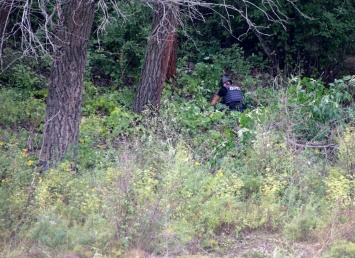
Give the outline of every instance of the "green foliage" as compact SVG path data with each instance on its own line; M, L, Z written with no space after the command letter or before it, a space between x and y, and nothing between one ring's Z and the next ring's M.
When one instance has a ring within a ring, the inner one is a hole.
M291 19L285 24L286 28L276 23L272 26L268 26L269 22L260 11L254 9L250 9L248 14L253 23L259 26L265 26L261 29L265 34L269 34L269 37L263 37L264 43L273 51L277 58L281 70L288 75L295 74L308 77L317 78L321 77L327 82L333 81L344 61L346 54L353 54L354 40L352 36L354 29L354 5L352 1L337 1L321 0L313 1L297 2L297 9L293 8L289 2L278 2L280 10ZM266 56L258 40L257 36L249 34L242 38L242 44L245 48L246 52L255 54L261 52L266 59ZM243 28L238 19L235 19L232 28ZM261 1L255 1L255 4L261 6ZM270 16L274 14L267 11Z
M92 83L87 82L84 94L84 101L82 109L84 116L82 119L80 127L80 137L79 141L81 150L80 154L83 166L91 166L94 161L91 159L86 157L94 154L92 148L96 145L105 146L108 141L112 141L124 135L128 135L137 130L134 127L136 119L138 119L137 115L127 110L128 107L132 104L133 98L132 92L129 92L127 89L115 90L106 89L102 94Z
M0 172L0 207L0 229L2 233L0 237L2 243L3 242L8 241L14 232L20 232L25 228L29 218L25 216L31 216L31 210L27 208L28 187L30 186L33 176L32 172L34 166L35 158L29 153L27 149L21 149L21 145L19 140L24 141L23 138L16 135L12 136L5 131L2 130L0 141L0 161L1 165Z
M79 147L81 151L79 153L79 164L84 167L90 167L100 160L99 156L94 148L95 147L104 148L111 144L115 145L122 137L131 135L138 130L134 127L138 116L121 108L116 106L112 112L108 115L103 117L97 115L93 115L83 118L80 127L80 132Z
M341 241L340 242L332 244L329 251L326 252L324 256L326 258L337 257L350 258L355 256L355 243L351 242Z
M340 118L342 114L341 104L352 102L352 95L348 92L352 92L354 86L351 82L351 77L346 77L342 80L337 80L329 85L329 88L326 88L322 82L306 78L302 79L302 81L298 81L298 84L292 85L289 89L289 93L291 97L291 101L296 100L296 104L307 106L311 112L311 117L321 122L327 122L332 119L336 120Z
M4 133L0 138L0 161L6 169L2 169L0 190L2 210L1 216L11 218L4 222L2 239L8 242L12 228L22 232L19 237L56 255L69 251L84 256L93 256L94 251L109 256L118 256L133 248L139 248L151 253L178 255L183 253L184 248L192 243L197 247L212 251L224 252L232 244L227 240L255 230L266 230L283 234L285 238L294 241L318 241L329 223L337 223L336 219L331 220L334 210L352 209L353 180L351 176L353 129L339 130L337 139L338 155L330 162L321 150L311 149L295 152L295 148L284 140L289 132L282 126L282 122L295 123L306 112L313 112L308 102L331 109L323 99L325 95L336 96L336 91L349 92L352 78L345 78L331 89L306 79L295 88L293 84L286 91L260 90L253 93L254 104L259 107L242 113L236 112L216 111L206 103L199 102L197 98L185 99L190 93L178 94L172 91L172 84L164 93L162 106L159 114L144 113L139 116L130 112L124 104L132 101L124 98L123 91L105 90L88 83L84 95L83 115L79 141L78 156L76 160L64 161L42 175L34 173L36 160L31 151L23 150L28 133L24 131L22 135ZM352 113L352 101L340 98L334 101ZM323 117L324 121L313 121L326 124L329 118L325 115L311 113L318 120ZM280 114L286 110L296 111L284 121ZM9 89L3 92L17 100L22 97ZM26 191L26 186L32 184L33 196ZM207 64L198 71L202 74L209 69ZM22 224L17 228L14 224L19 218ZM339 122L344 113L339 112ZM301 112L294 105L300 105ZM26 214L25 221L21 215Z
M259 110L245 113L221 111L214 112L213 108L208 104L220 86L221 75L225 73L230 73L235 83L243 85L248 77L248 73L251 65L243 59L243 51L235 45L230 48L211 53L200 62L196 64L192 73L183 66L178 70L179 76L176 83L169 84L164 88L162 101L164 105L161 109L164 116L166 116L167 121L172 121L173 127L180 132L193 138L190 144L197 148L197 153L209 159L212 166L217 165L225 155L235 149L237 142L247 145L255 133L253 128L255 121L259 120L263 111ZM213 151L208 150L207 146L215 146ZM238 77L233 77L236 72ZM208 135L207 139L204 134ZM248 100L252 98L245 98Z
M197 154L203 159L210 162L213 167L220 163L222 157L235 149L237 138L237 125L239 120L240 114L239 112L214 111L212 107L209 106L207 110L203 110L192 101L183 103L178 100L167 103L162 114L164 120L169 121L174 129L178 131L187 139L189 144L194 148Z
M227 74L236 75L236 78L231 76L234 83L238 85L245 86L243 85L252 86L248 82L250 79L249 73L251 66L244 58L242 49L236 45L234 45L230 48L222 49L214 53L210 53L199 60L195 65L192 73L182 65L182 67L178 70L179 76L177 84L181 87L169 88L166 90L168 95L180 98L178 97L192 96L199 106L203 106L206 100L210 100L219 88L222 75Z
M354 142L355 133L353 129L348 127L337 139L339 144L339 148L338 153L339 162L342 166L347 172L347 174L350 174L352 169L352 164L355 164L355 159L353 155L352 154L354 153L355 149L355 140Z
M352 207L355 203L352 197L354 193L355 185L353 171L354 158L352 153L354 148L354 138L355 134L351 128L347 128L337 139L339 144L338 155L338 163L335 167L329 168L329 174L324 180L326 187L326 191L327 193L326 198L330 201L330 205L336 208L347 208Z
M99 89L94 86L91 82L86 81L84 90L83 95L84 102L82 109L83 115L88 116L96 114L101 114L105 115L109 114L114 111L117 106L122 106L126 108L126 109L130 109L133 103L134 96L134 92L128 88L124 87L118 90L111 88L103 88Z
M178 81L178 84L181 85L181 88L173 88L171 94L175 97L193 96L193 97L199 105L204 105L208 99L212 98L216 88L216 85L218 85L220 80L220 76L222 73L222 67L219 65L201 63L197 63L194 71L192 75L190 75L183 71L181 71L181 76Z
M19 126L24 127L30 129L38 129L44 120L45 110L45 104L43 100L35 98L33 95L27 96L22 95L22 93L15 89L0 89L0 108L2 112L0 114L0 123L6 126Z
M112 137L115 137L119 135L128 133L133 130L132 126L137 115L134 114L109 102L105 102L105 99L100 99L99 105L107 107L104 108L112 109L107 116L102 117L93 115L89 116L89 119L85 118L83 120L82 126L84 131L83 132L83 137L88 136L93 136L95 135L90 135L90 131L100 131L104 134L97 136L105 137L109 134L112 134ZM91 127L96 123L96 128ZM89 131L87 136L86 130Z
M75 160L64 160L40 176L35 166L40 144L32 140L39 138L44 118L46 90L43 68L30 62L20 62L1 75L0 106L0 173L0 246L2 250L10 250L12 244L18 250L13 257L42 256L64 256L68 253L82 257L104 256L120 258L128 249L137 248L159 256L190 255L184 250L224 253L239 236L249 233L270 231L292 241L319 241L330 244L328 257L353 256L353 242L337 242L346 236L333 233L332 238L320 239L329 228L351 222L350 218L335 215L353 211L354 180L353 176L354 154L354 76L346 76L329 84L309 78L292 78L276 87L265 84L270 78L259 71L267 68L259 42L250 34L243 36L239 45L235 37L221 27L228 25L217 15L201 9L206 16L205 22L191 21L202 35L190 34L191 27L185 26L187 34L180 30L179 67L176 81L171 81L164 89L161 108L158 114L145 113L138 116L130 111L134 96L134 85L137 81L144 55L151 17L149 7L139 4L122 3L120 7L129 19L124 23L120 19L112 18L99 40L91 40L87 66L88 73L85 82L78 155ZM290 72L311 75L336 72L338 62L354 44L352 38L354 9L350 2L326 1L302 3L300 8L317 19L298 19L299 15L283 4L279 7L291 17L286 32L277 24L271 27L274 35L264 39L278 57L286 75ZM231 76L235 84L242 86L249 109L244 113L213 110L209 103L219 86L220 77L224 74ZM231 15L230 26L242 34L246 28L239 15ZM264 23L264 15L250 9L249 16L253 21ZM260 251L249 251L245 256L266 256ZM309 143L320 142L326 147L311 149ZM35 256L26 246L38 248L40 253ZM195 62L193 71L186 68L187 62ZM195 42L184 40L187 35L193 35ZM102 17L97 15L97 25Z
M289 239L295 241L314 241L317 237L315 232L322 225L323 221L318 217L320 204L316 200L311 200L310 202L303 206L299 208L297 215L285 226L285 236Z
M126 86L133 83L140 71L140 68L144 58L147 38L149 34L151 16L149 16L150 10L147 6L137 3L133 6L128 3L120 5L120 11L129 17L126 21L120 18L116 18L114 13L106 27L104 33L97 39L92 39L88 58L91 69L91 74L94 80L98 82L103 81L107 86L113 82L119 83Z
M327 195L326 197L328 198L332 205L336 206L345 207L350 205L351 204L351 180L350 180L341 174L345 174L343 172L333 168L330 175L325 179L325 184L327 188Z
M330 223L338 223L333 210L352 209L353 179L350 175L352 170L353 131L351 127L353 110L354 78L349 76L336 81L328 87L320 81L294 78L277 90L273 88L260 88L245 95L250 107L245 113L216 111L208 104L217 88L221 74L226 71L242 85L247 86L249 65L243 61L241 50L232 49L209 55L209 59L196 64L193 74L181 69L179 78L164 89L161 108L159 114L145 113L137 116L129 110L133 102L134 91L128 87L97 88L92 82L85 82L84 99L78 153L76 160L64 160L42 175L35 173L35 157L31 150L24 150L32 133L25 130L20 134L3 133L0 137L0 161L5 167L1 172L1 217L10 219L2 221L3 243L9 243L12 232L16 231L18 238L54 256L69 252L85 257L100 254L113 257L120 256L130 249L135 248L160 255L182 255L189 245L212 252L223 252L231 246L231 239L242 236L245 232L272 231L292 241L320 241L319 232L324 232ZM34 94L26 98L21 91L11 88L1 90L2 108L7 115L1 117L3 124L10 126L28 123L38 128L43 120L31 118L36 112L44 115L44 104ZM297 149L286 141L294 134L297 140L309 139L319 140L337 134L332 143L339 145L338 154L330 157L323 150L306 148ZM336 126L344 123L345 118L350 124L348 131ZM28 113L11 108L11 103L15 103ZM28 185L32 185L33 194L28 193ZM38 102L34 111L28 108Z
M38 91L42 90L45 86L46 80L44 76L38 73L35 69L35 65L31 62L28 63L24 62L20 62L10 67L10 69L5 71L0 74L0 79L9 87L17 88L23 94L29 95L32 91Z
M334 58L342 60L344 54L338 51L341 47L343 49L355 43L349 36L354 29L354 9L353 3L349 2L335 1L327 1L317 2L311 1L303 6L303 10L313 17L314 19L310 20L304 19L300 22L301 26L297 29L307 33L298 34L297 39L299 43L303 42L302 37L307 37L309 44L303 46L305 53L312 53L312 58L318 58L320 62L319 67L325 70L329 69L329 70L333 69L334 63ZM312 28L307 30L303 30L307 27Z
M60 251L64 251L67 249L73 249L78 245L89 245L95 248L106 249L106 243L114 232L108 229L112 227L111 223L103 218L101 212L102 202L102 198L98 195L94 179L88 175L84 176L77 176L73 171L70 162L64 162L57 169L52 169L44 176L40 176L39 181L35 189L34 212L36 215L36 222L31 227L29 234L30 239L38 244L52 248L56 247Z
M239 81L234 83L239 84L238 82L245 80L243 84L246 84L248 78L250 78L250 71L252 67L251 63L245 59L243 50L236 43L229 48L221 49L221 51L216 54L213 58L213 62L222 66L225 73L231 73L236 75ZM248 86L255 86L253 85L245 85Z
M84 115L81 125L79 155L75 161L64 161L37 178L33 185L34 192L26 212L27 220L26 227L19 227L23 239L56 255L70 250L81 256L93 256L95 252L110 256L118 256L133 248L137 248L153 253L176 255L184 254L183 249L192 244L197 247L220 252L226 251L231 244L226 239L257 230L270 230L278 233L293 241L318 241L318 235L330 221L331 207L338 209L349 208L352 204L348 202L353 182L351 177L345 177L346 164L352 163L353 149L351 144L353 136L350 129L339 137L339 160L325 165L321 151L309 150L295 153L295 149L285 143L285 132L282 127L271 127L280 120L278 107L293 106L274 96L270 104L256 94L255 98L262 107L242 113L214 111L210 106L199 105L195 99L185 100L179 96L172 100L166 91L160 114L134 115L119 102L120 93L96 88L89 84L85 91ZM3 181L0 186L2 201L1 216L12 218L4 224L4 240L10 236L10 231L22 212L29 197L25 189L33 181L34 159L29 152L20 149L18 144L12 145L9 134L3 134L0 160L8 169L2 172ZM290 99L295 102L310 101L301 93ZM312 100L322 98L326 88L318 96L316 91ZM15 137L12 142L23 141L21 137ZM334 206L334 201L347 204ZM271 96L275 93L271 91L265 91Z
M294 77L290 82L287 92L281 97L285 99L283 105L279 104L279 108L284 112L284 118L293 120L292 131L301 142L308 141L321 141L329 137L331 128L345 123L347 117L353 117L353 101L351 93L354 86L352 77L345 77L341 80L336 80L330 87L326 87L322 82L307 78L300 79ZM289 123L286 120L281 123Z
M29 67L22 64L18 64L20 65L15 65L11 70L11 77L9 78L10 84L14 85L16 87L21 88L27 90L34 90L43 88L45 84L44 76L40 76Z

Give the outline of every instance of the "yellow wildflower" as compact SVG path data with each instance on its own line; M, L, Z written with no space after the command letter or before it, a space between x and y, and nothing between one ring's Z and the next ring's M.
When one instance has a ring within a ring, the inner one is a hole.
M28 153L28 149L24 148L26 149L22 149L23 153L22 155L23 157L27 157L28 155L27 151Z
M85 140L83 139L79 140L80 142L80 143L84 144L82 143L85 143Z
M3 144L2 140L1 142L0 140L0 146L4 145Z
M224 175L222 171L223 170L219 170L217 171L218 173L217 172L216 176L223 177Z
M33 160L29 160L27 164L30 166L34 165L33 164Z
M200 163L196 161L195 164L195 166L200 166Z

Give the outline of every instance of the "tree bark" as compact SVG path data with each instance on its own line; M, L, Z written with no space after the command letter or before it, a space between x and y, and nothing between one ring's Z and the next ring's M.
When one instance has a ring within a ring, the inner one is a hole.
M69 147L75 147L78 141L79 128L81 117L81 111L80 113L82 99L83 79L89 38L94 18L95 5L94 1L86 0L72 0L63 5L62 14L58 19L58 27L55 32L55 39L58 46L55 51L53 65L51 72L46 110L46 120L44 130L44 134L42 152L42 158L49 161L57 161L63 158Z
M144 63L142 69L141 75L133 107L133 111L137 113L141 113L146 105L150 104L152 108L159 108L164 83L168 77L172 77L174 75L176 67L177 28L178 24L178 6L172 3L166 4L156 3L153 7L153 18L152 29L148 44Z
M171 50L170 53L167 73L166 75L166 79L175 79L177 61L177 57L178 39L177 33L176 31L173 33L171 33L169 41L170 39L172 42Z

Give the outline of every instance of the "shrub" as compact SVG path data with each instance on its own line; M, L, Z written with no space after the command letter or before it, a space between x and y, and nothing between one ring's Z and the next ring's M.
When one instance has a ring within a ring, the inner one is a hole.
M32 131L36 128L38 130L43 123L45 114L45 104L42 99L38 99L32 96L24 96L17 90L9 88L11 89L0 89L0 108L2 111L0 114L0 123L6 126L11 127L19 126L27 129Z
M14 234L18 234L22 237L22 232L26 230L31 221L32 210L29 206L28 200L30 193L30 189L33 178L33 170L35 163L34 157L29 154L28 149L21 148L19 140L16 136L12 137L2 132L0 140L0 162L1 166L0 171L0 207L0 229L2 233L0 237L1 242L5 243L9 241Z
M45 175L41 175L38 182L35 186L34 204L33 208L36 222L32 224L29 232L29 236L32 241L40 245L50 248L55 248L57 252L64 252L67 250L73 250L75 246L79 245L83 246L88 245L103 251L107 250L109 242L114 234L111 222L103 217L102 208L102 198L96 188L97 183L91 175L76 175L72 169L72 165L68 162L62 162L58 168L49 170Z
M343 124L349 112L345 104L346 103L352 103L352 97L350 93L354 87L351 81L351 77L345 77L344 80L336 80L330 87L326 87L323 82L307 78L300 79L296 77L289 82L290 85L287 92L288 104L286 116L290 117L292 114L293 126L292 124L293 133L302 141L321 141L329 137L332 127Z
M324 222L324 218L319 217L321 205L323 204L318 200L311 198L308 203L299 207L298 210L294 210L294 217L285 225L284 232L286 238L295 241L307 241L309 242L317 240L317 236L316 232L323 226Z
M342 241L341 242L337 242L331 245L330 249L326 252L325 253L324 257L326 258L337 257L348 258L355 257L355 243Z
M46 78L42 75L35 71L35 66L39 64L32 61L28 62L28 60L22 60L22 62L19 62L12 66L10 68L7 72L6 70L1 74L0 79L9 87L14 88L18 90L23 94L30 95L32 91L39 91L45 88L46 82Z
M263 97L255 96L257 108L242 113L236 112L215 111L206 103L201 105L197 99L184 100L179 96L173 99L172 87L165 94L159 115L148 112L138 116L129 111L120 99L121 93L99 89L89 84L86 89L77 160L64 160L42 175L35 174L34 154L29 150L23 150L29 133L8 130L0 135L0 162L5 167L1 170L0 201L1 230L5 233L0 237L7 244L11 238L11 233L15 232L20 240L37 247L52 256L70 252L83 256L92 256L96 253L109 256L120 256L130 249L137 249L160 255L187 255L202 249L213 252L222 252L231 246L236 237L261 230L283 233L286 238L293 241L316 241L323 237L329 243L346 237L337 234L327 239L327 228L334 225L348 226L351 219L341 215L352 208L353 180L352 176L353 130L325 125L328 118L321 122L334 135L335 129L341 132L332 143L338 145L338 155L329 154L333 149L320 150L302 145L292 145L287 140L301 129L310 132L295 123L309 119L316 123L314 116L302 117L313 112L308 105L312 100L322 98L326 90L307 90L313 97L303 93L302 87L289 95L283 91L277 96ZM9 89L3 93L19 102L22 97ZM305 101L299 108L293 104ZM293 114L284 118L280 114ZM297 134L297 139L307 139ZM335 247L331 252L336 253Z

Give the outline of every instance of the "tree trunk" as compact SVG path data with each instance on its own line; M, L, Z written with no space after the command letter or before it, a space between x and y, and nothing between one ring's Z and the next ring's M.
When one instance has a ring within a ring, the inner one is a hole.
M158 108L159 106L165 80L169 77L173 77L176 67L176 60L177 34L176 30L178 25L178 6L174 4L164 4L158 3L153 5L153 18L152 29L148 44L144 63L134 103L133 111L140 114L148 103L154 108Z
M81 109L83 81L88 43L92 25L94 18L95 5L94 1L88 0L72 0L63 5L62 15L58 19L58 27L55 32L56 42L58 47L55 51L53 65L51 72L46 110L46 122L44 128L44 134L42 152L42 156L45 160L52 161L56 161L61 160L69 147L73 147L78 143L79 128L81 117Z
M173 41L172 42L172 44L170 53L167 73L166 75L166 79L175 79L177 60L177 56L178 40L177 33L176 31L169 36L171 36L169 40Z

